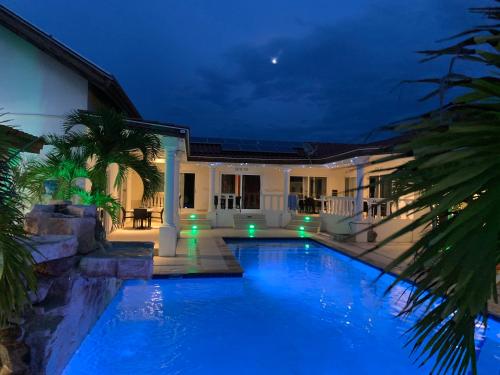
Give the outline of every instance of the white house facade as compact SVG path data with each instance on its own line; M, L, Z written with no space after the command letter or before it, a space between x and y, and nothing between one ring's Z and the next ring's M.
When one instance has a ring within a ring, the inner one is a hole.
M145 213L158 221L160 243L159 255L175 255L176 243L180 230L202 230L220 227L232 227L254 231L281 227L301 232L325 231L341 239L346 238L389 214L415 197L408 197L397 202L388 201L391 186L380 177L397 164L374 168L369 162L388 153L397 140L389 140L364 144L349 144L299 141L287 142L193 137L188 128L171 124L144 121L130 99L113 76L0 5L0 108L18 129L37 136L62 132L62 125L65 115L75 110L93 110L102 105L117 109L127 117L129 126L158 134L163 139L164 153L155 163L164 176L164 184L153 199L146 202L142 200L142 183L134 172L129 173L125 184L113 193L123 206L123 224L130 217ZM357 241L379 241L415 218L410 215L395 220L377 229L377 233L368 238L366 233L356 237ZM419 235L415 232L399 240L407 242L414 241ZM356 190L360 185L368 188Z

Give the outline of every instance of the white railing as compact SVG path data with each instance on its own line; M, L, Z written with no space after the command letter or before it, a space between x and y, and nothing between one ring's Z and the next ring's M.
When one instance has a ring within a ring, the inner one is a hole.
M218 200L216 208L218 210L224 210L222 211L232 210L236 209L236 197L238 197L234 194L217 194ZM241 201L240 204L241 206Z
M366 216L375 219L379 218L383 218L387 216L392 214L400 209L413 202L413 199L400 199L396 201L389 200L378 198L370 198L365 200L367 207L367 211ZM413 219L413 214L403 214L398 217L404 220Z
M385 199L375 198L370 198L366 199L363 199L363 207L359 209L363 211L363 218L368 219L378 219L383 218L395 212L399 209L411 203L414 199L400 199L396 201L389 201ZM348 217L356 215L355 198L351 197L322 196L321 199L321 213ZM401 219L413 219L413 214L404 214L399 217Z
M279 193L263 193L265 194L261 194L260 200L260 204L261 210L268 211L283 211L284 205L283 198L283 194Z
M148 207L163 207L164 205L164 193L162 192L157 192L153 197L143 202L143 206Z
M279 193L263 193L259 195L255 196L247 197L252 206L255 206L258 200L258 209L265 211L282 211L284 207L283 194ZM239 207L237 204L237 194L217 194L217 210L227 211L231 210L248 209L244 205L244 199L242 198L239 199Z
M322 196L321 201L320 212L328 214L343 216L354 216L355 212L355 201L353 197L344 197L326 196Z

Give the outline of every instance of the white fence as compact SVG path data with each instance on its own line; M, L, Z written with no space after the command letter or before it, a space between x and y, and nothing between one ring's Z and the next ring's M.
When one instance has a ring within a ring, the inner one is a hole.
M377 219L385 217L393 213L407 205L413 201L412 199L400 199L396 201L390 201L385 199L375 198L370 198L366 199L363 199L363 205L362 209L364 218ZM351 197L322 196L321 201L321 213L348 217L356 215L355 199ZM399 218L404 220L409 219L413 219L413 214L402 214Z
M255 209L265 211L283 211L284 205L283 198L283 194L279 193L264 193L260 194L259 201L259 207ZM246 209L244 206L244 199L234 194L217 194L217 210L227 211L230 210L235 210Z
M321 196L321 203L320 212L328 214L343 216L355 216L355 202L354 198L350 197L343 197L325 196Z

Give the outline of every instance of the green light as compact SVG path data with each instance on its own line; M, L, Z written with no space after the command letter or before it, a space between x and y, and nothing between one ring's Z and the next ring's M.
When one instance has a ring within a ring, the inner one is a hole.
M192 228L194 230L198 229L198 226L197 225L193 225Z
M191 214L190 217L191 219L195 219L196 217L196 215L195 214Z
M254 224L250 224L249 227L249 229L255 229L255 225Z
M306 221L310 221L312 219L308 216L307 216L303 219Z
M310 248L310 245L309 244L305 244L305 248L308 249Z
M305 227L304 226L300 226L299 229L299 230L304 231L305 229Z

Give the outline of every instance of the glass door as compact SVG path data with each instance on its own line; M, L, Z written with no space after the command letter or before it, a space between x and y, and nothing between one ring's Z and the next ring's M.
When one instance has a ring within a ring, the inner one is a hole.
M260 176L258 175L242 175L242 191L243 209L260 209L260 195L261 191Z

